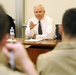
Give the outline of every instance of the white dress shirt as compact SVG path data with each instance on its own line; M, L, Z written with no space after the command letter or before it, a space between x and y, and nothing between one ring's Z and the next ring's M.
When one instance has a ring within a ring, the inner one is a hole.
M25 34L27 38L31 38L35 35L33 34L36 34L36 39L53 39L55 35L55 28L56 30L54 23L53 25L53 21L50 17L46 16L41 20L40 20L42 28L42 30L43 34L41 35L38 34L38 19L34 17L35 18L30 19L26 28L25 33ZM29 25L30 27L29 22L31 22L32 21L35 25L36 23L36 26L34 28L30 30L30 28Z

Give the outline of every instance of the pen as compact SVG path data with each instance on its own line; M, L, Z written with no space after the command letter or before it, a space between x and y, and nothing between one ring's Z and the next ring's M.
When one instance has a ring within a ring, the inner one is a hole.
M11 69L14 69L15 67L14 58L14 54L12 50L10 53L10 65Z

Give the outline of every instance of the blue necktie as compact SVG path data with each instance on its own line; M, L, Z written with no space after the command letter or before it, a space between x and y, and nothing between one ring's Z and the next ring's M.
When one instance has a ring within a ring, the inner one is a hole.
M42 34L42 30L41 23L42 22L38 21L39 25L38 26L38 33L41 34Z

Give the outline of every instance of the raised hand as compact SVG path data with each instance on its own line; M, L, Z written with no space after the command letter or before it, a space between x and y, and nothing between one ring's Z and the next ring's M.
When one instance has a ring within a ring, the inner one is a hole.
M30 29L32 29L37 25L35 24L34 24L31 20L30 25Z

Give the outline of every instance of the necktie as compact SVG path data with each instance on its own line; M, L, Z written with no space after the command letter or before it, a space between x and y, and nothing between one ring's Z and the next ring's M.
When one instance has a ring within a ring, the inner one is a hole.
M38 26L38 33L41 34L42 34L42 30L41 23L42 22L38 21L39 25Z

